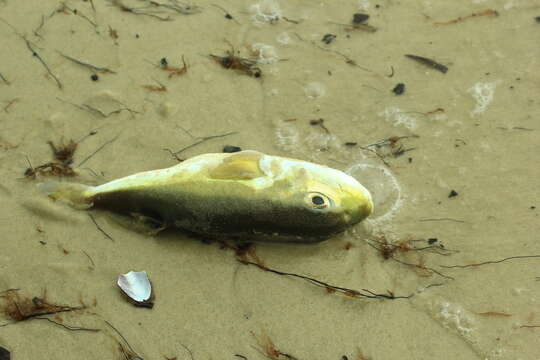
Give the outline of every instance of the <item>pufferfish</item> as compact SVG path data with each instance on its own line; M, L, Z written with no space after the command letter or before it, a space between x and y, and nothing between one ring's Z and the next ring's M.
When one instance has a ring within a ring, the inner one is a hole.
M170 168L141 172L96 186L62 182L40 184L41 189L53 199L62 199L78 208L101 208L124 214L145 217L160 225L160 228L175 227L197 234L233 237L239 239L299 242L315 242L324 240L363 220L373 212L373 202L370 192L354 178L338 170L304 161L268 155L255 151L248 150L234 153L213 153L196 156Z

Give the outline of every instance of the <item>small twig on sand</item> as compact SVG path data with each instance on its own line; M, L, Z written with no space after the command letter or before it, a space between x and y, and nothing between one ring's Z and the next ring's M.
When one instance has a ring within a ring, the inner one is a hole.
M116 74L116 72L107 68L103 67L99 67L82 61L76 59L67 55L66 55L59 51L57 51L61 56L77 64L85 67L90 69L95 72L105 73Z
M88 214L90 218L96 227L103 235L109 239L114 242L115 240L107 233L102 229L95 219L92 214L88 213L90 214Z
M174 152L168 149L164 149L165 151L169 151L172 155L177 155L187 150L205 142L213 139L220 138L228 136L239 133L237 132L229 132L227 133L218 135L214 135L201 138L194 143Z
M118 138L120 134L118 134L113 138L107 141L92 153L80 162L77 166L77 167L81 167L83 164L89 160L105 147L110 144L114 142Z
M422 222L441 221L447 221L461 223L466 223L466 221L457 219L449 218L426 218L424 219L420 219L417 221Z

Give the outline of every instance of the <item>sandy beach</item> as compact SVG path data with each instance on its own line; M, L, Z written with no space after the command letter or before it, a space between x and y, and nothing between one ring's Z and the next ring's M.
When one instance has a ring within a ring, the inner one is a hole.
M232 1L108 0L29 1L0 0L0 230L0 347L11 353L11 359L250 359L308 360L459 359L540 359L540 208L540 53L538 49L540 5L535 0L378 1L236 0ZM77 210L40 194L36 184L54 179L95 185L138 172L169 167L195 155L221 152L226 145L315 162L347 172L371 190L376 212L365 221L342 234L317 244L254 243L245 256L277 272L239 262L235 251L173 229L151 235L130 226L105 210ZM153 309L137 307L128 302L116 285L118 275L133 270L148 272L156 300ZM68 145L72 139L73 163L54 159L51 145Z

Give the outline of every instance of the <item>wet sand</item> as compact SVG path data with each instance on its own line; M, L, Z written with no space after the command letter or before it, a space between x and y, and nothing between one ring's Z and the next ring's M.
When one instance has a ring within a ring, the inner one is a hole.
M0 182L2 245L0 256L0 291L16 287L21 297L47 296L47 302L76 306L87 304L86 310L47 316L63 325L101 329L97 332L71 331L46 321L32 319L0 327L0 346L11 350L13 359L120 359L120 337L104 320L118 329L141 359L190 358L187 347L195 359L263 359L268 338L280 349L269 358L335 359L537 359L540 355L539 258L504 258L540 254L539 188L540 160L539 54L536 48L540 7L533 1L416 1L270 2L242 1L193 3L200 10L186 15L142 1L124 1L126 12L106 1L24 1L4 0L0 2L0 108ZM284 277L239 263L232 252L172 230L151 237L119 224L108 212L90 211L107 238L86 213L52 201L38 192L35 184L48 178L24 179L28 158L34 167L52 160L48 142L79 141L72 166L79 176L65 180L95 185L136 172L167 167L178 163L165 149L179 150L207 136L236 133L205 141L180 153L179 158L222 151L224 144L317 162L349 172L371 190L377 210L369 220L340 236L316 245L257 243L256 252L268 267L311 277L346 288L411 297L406 299L371 299L332 293L296 278ZM133 270L147 270L157 295L154 309L136 308L125 300L115 285L118 274ZM224 68L208 55L226 56L232 45L241 57L257 60L262 78ZM408 58L404 54L422 55L448 67L446 74ZM354 12L369 13L368 24L378 31L349 26ZM165 71L159 61L165 57L170 68L182 69L184 56L188 71ZM384 254L379 249L385 244L402 245ZM406 85L401 96L391 91L399 82ZM337 35L328 45L321 41L325 34ZM61 54L94 66L79 65ZM0 325L12 322L4 315ZM489 263L459 268L450 266Z

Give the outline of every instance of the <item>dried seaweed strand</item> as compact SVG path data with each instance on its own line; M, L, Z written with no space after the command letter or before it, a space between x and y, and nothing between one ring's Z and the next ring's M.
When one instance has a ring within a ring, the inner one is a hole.
M68 326L55 321L49 318L41 317L35 317L32 319L45 320L52 323L71 331L80 331L95 332L99 332L102 330L100 329L77 327Z
M168 21L172 20L169 16L165 17L159 16L158 14L157 16L155 12L146 11L142 8L132 8L125 5L123 3L121 0L109 0L110 3L114 6L125 12L130 13L136 15L143 15L155 18L161 21Z
M90 218L96 227L103 235L109 239L114 242L115 240L107 233L102 229L95 219L92 214L88 213L90 214L88 214Z
M407 299L412 297L414 295L402 296L396 296L392 294L378 294L371 291L367 289L360 289L366 293L362 293L361 291L337 286L329 284L319 280L306 276L298 274L279 271L279 270L272 269L257 263L241 259L237 259L240 263L248 265L252 265L269 272L284 276L296 277L307 281L317 286L334 291L336 291L348 296L356 297L357 296L369 298L398 299Z
M444 278L451 280L455 280L456 279L450 276L446 275L445 275L438 271L432 268L419 264L409 263L399 260L392 256L391 259L401 264L417 268L423 270L427 270L432 272Z
M57 51L61 56L77 64L88 68L94 71L95 72L105 73L116 74L116 72L107 68L103 67L99 67L82 61L76 59L67 55L66 55L59 51Z
M448 221L460 223L467 223L466 221L457 219L449 218L426 218L424 219L420 219L417 221L422 222L441 221Z
M49 67L46 63L41 57L34 49L31 45L31 44L27 39L23 37L23 39L26 43L27 47L34 57L36 57L46 69L50 76L52 76L56 83L60 90L63 88L63 84L60 81L52 72Z
M196 141L196 142L181 149L177 151L173 152L169 149L165 149L163 150L168 151L172 153L170 154L176 155L180 154L180 153L185 151L198 145L209 140L225 137L231 135L239 133L237 132L229 132L227 133L218 135L214 135L200 138L200 140Z
M107 141L91 154L88 156L77 165L77 167L79 167L89 160L105 147L113 142L118 138L120 134L118 134L113 138Z
M483 265L491 264L495 264L504 262L508 260L518 259L535 258L540 258L540 255L523 255L521 256L513 256L498 260L488 261L480 263L469 264L465 265L440 265L440 267L447 268L460 268L477 267Z
M0 17L0 21L4 22L7 25L12 29L14 33L25 41L27 47L34 57L36 57L41 63L45 68L49 74L54 79L57 84L57 85L61 90L63 88L63 84L60 81L52 72L49 67L46 63L36 51L35 51L30 42L26 37L18 32L15 27Z

